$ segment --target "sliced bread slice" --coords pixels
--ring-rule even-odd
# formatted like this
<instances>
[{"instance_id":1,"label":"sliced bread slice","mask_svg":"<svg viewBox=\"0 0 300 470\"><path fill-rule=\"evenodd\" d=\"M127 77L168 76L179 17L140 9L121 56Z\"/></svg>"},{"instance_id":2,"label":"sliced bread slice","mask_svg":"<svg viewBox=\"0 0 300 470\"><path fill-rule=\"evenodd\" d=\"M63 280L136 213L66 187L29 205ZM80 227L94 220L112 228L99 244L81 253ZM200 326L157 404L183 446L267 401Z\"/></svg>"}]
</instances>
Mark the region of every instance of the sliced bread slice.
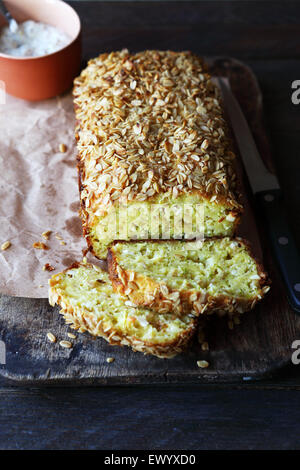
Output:
<instances>
[{"instance_id":1,"label":"sliced bread slice","mask_svg":"<svg viewBox=\"0 0 300 470\"><path fill-rule=\"evenodd\" d=\"M227 313L231 314L244 312L253 308L269 289L266 274L261 266L252 255L248 243L240 238L223 237L204 240L201 245L189 242L175 241L117 242L110 247L108 257L108 267L111 280L115 290L130 299L134 305L145 306L161 313L166 312L184 313L192 311L195 315L217 313L222 314Z\"/></svg>"},{"instance_id":2,"label":"sliced bread slice","mask_svg":"<svg viewBox=\"0 0 300 470\"><path fill-rule=\"evenodd\" d=\"M57 304L61 306L61 311L67 324L80 332L87 331L95 336L100 336L113 345L122 345L131 346L133 350L154 355L161 358L169 358L183 351L187 346L196 329L196 318L191 314L179 317L174 314L166 313L159 314L146 308L135 308L130 301L125 301L113 289L107 273L96 266L78 263L61 273L52 276L49 282L49 300L51 305Z\"/></svg>"}]
</instances>

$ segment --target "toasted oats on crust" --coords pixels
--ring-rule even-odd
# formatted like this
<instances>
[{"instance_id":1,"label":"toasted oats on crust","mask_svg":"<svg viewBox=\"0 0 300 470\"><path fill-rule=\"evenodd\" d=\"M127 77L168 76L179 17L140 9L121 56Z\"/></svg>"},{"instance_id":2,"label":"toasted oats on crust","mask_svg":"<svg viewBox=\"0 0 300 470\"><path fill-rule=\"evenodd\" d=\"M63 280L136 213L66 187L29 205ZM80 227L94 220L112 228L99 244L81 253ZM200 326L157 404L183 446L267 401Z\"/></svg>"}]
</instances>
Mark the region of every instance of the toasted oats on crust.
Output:
<instances>
[{"instance_id":1,"label":"toasted oats on crust","mask_svg":"<svg viewBox=\"0 0 300 470\"><path fill-rule=\"evenodd\" d=\"M62 142L59 146L59 149L60 153L65 153L67 150L67 146L63 143Z\"/></svg>"}]
</instances>

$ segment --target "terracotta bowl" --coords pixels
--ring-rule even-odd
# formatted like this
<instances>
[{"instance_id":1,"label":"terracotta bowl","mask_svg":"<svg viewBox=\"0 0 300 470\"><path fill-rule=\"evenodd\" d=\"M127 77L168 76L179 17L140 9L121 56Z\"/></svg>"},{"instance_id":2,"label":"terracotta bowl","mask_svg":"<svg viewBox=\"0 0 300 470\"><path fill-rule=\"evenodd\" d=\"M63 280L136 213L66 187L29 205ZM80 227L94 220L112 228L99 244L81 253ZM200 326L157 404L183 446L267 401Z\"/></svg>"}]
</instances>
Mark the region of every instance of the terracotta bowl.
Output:
<instances>
[{"instance_id":1,"label":"terracotta bowl","mask_svg":"<svg viewBox=\"0 0 300 470\"><path fill-rule=\"evenodd\" d=\"M6 92L20 98L32 101L43 100L57 95L69 89L72 85L73 80L79 70L81 57L81 29L80 20L74 9L64 2L60 0L8 0L4 2L8 9L19 23L30 19L55 26L65 32L70 38L68 45L54 53L37 57L15 57L0 53L0 81L4 82ZM6 24L4 17L0 14L0 29ZM0 84L2 88L4 83Z\"/></svg>"}]
</instances>

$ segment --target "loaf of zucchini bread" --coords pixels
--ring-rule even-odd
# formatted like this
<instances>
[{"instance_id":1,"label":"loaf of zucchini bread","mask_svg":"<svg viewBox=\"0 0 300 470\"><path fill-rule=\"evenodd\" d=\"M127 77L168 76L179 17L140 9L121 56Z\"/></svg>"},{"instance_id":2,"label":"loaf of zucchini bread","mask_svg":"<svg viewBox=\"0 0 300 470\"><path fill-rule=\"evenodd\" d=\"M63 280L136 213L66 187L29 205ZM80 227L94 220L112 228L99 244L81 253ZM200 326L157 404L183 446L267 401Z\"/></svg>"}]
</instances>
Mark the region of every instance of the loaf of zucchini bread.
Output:
<instances>
[{"instance_id":1,"label":"loaf of zucchini bread","mask_svg":"<svg viewBox=\"0 0 300 470\"><path fill-rule=\"evenodd\" d=\"M216 313L233 315L251 310L270 288L266 274L261 266L253 256L248 243L240 238L223 237L206 239L201 244L193 242L169 241L162 241L116 242L109 248L108 261L109 274L115 290L132 301L134 305L147 307L162 313L172 311L178 314L192 312L196 315Z\"/></svg>"},{"instance_id":2,"label":"loaf of zucchini bread","mask_svg":"<svg viewBox=\"0 0 300 470\"><path fill-rule=\"evenodd\" d=\"M188 52L148 51L135 54L124 51L101 55L91 61L74 83L74 96L82 227L90 250L99 259L108 258L109 274L90 264L78 263L50 279L49 299L51 304L58 304L67 323L73 328L102 337L112 344L131 346L134 350L162 357L172 357L186 349L199 324L206 320L206 315L215 312L232 316L253 308L270 288L266 273L253 256L247 242L233 236L243 210L238 191L233 143L225 119L219 92L200 58Z\"/></svg>"},{"instance_id":3,"label":"loaf of zucchini bread","mask_svg":"<svg viewBox=\"0 0 300 470\"><path fill-rule=\"evenodd\" d=\"M134 350L164 358L169 358L185 350L196 330L197 319L191 314L180 316L168 313L159 314L146 308L134 308L130 301L124 301L113 289L107 273L99 268L87 263L77 263L61 273L52 276L49 282L49 301L51 305L58 304L67 324L80 332L86 331L95 336L100 336L113 345L123 345L130 346Z\"/></svg>"},{"instance_id":4,"label":"loaf of zucchini bread","mask_svg":"<svg viewBox=\"0 0 300 470\"><path fill-rule=\"evenodd\" d=\"M239 198L234 167L235 156L230 133L225 121L219 92L200 58L188 52L150 51L132 54L124 50L101 55L89 61L88 66L74 82L74 99L77 125L76 130L81 208L83 228L90 250L99 258L106 258L108 246L115 240L150 239L159 238L182 239L217 236L232 236L240 218L242 208Z\"/></svg>"}]
</instances>

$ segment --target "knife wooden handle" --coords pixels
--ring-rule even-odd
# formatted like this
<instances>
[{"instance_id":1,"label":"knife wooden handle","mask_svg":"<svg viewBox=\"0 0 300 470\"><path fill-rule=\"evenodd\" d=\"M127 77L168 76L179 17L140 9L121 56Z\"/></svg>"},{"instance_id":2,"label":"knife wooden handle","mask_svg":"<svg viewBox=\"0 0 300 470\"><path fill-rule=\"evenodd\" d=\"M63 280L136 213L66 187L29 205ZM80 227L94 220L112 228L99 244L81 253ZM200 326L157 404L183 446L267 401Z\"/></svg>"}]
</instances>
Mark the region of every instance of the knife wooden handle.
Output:
<instances>
[{"instance_id":1,"label":"knife wooden handle","mask_svg":"<svg viewBox=\"0 0 300 470\"><path fill-rule=\"evenodd\" d=\"M300 258L298 250L286 218L280 190L275 189L273 190L263 191L256 194L257 201L261 212L267 225L272 247L284 281L286 285L289 301L292 307L296 312L300 313Z\"/></svg>"}]
</instances>

